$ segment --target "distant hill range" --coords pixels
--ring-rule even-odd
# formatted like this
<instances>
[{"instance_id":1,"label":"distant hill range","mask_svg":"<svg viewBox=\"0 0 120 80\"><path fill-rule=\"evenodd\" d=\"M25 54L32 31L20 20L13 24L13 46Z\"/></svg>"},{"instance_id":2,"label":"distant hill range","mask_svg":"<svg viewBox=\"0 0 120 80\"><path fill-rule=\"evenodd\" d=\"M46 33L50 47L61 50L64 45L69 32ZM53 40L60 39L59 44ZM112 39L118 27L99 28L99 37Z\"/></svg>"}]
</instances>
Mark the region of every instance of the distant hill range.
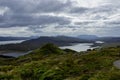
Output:
<instances>
[{"instance_id":1,"label":"distant hill range","mask_svg":"<svg viewBox=\"0 0 120 80\"><path fill-rule=\"evenodd\" d=\"M31 37L4 37L0 36L0 41L8 41L21 40L25 40L33 38Z\"/></svg>"},{"instance_id":2,"label":"distant hill range","mask_svg":"<svg viewBox=\"0 0 120 80\"><path fill-rule=\"evenodd\" d=\"M40 47L45 44L48 43L52 43L58 46L66 46L71 44L72 43L91 43L92 41L81 39L73 37L61 36L51 37L45 36L40 37L35 39L28 40L21 43L16 44L12 44L2 45L0 46L0 50L17 50L18 52L18 50L22 51L26 51L33 50Z\"/></svg>"},{"instance_id":3,"label":"distant hill range","mask_svg":"<svg viewBox=\"0 0 120 80\"><path fill-rule=\"evenodd\" d=\"M101 37L98 39L97 40L103 41L107 43L120 43L120 37Z\"/></svg>"},{"instance_id":4,"label":"distant hill range","mask_svg":"<svg viewBox=\"0 0 120 80\"><path fill-rule=\"evenodd\" d=\"M99 39L99 37L95 35L81 35L77 36L78 38L88 40L94 40Z\"/></svg>"},{"instance_id":5,"label":"distant hill range","mask_svg":"<svg viewBox=\"0 0 120 80\"><path fill-rule=\"evenodd\" d=\"M28 51L36 49L42 46L43 45L47 44L48 43L52 43L58 46L68 46L72 44L70 43L94 43L94 45L96 41L102 41L106 43L120 43L120 37L98 37L94 35L80 35L82 36L75 37L61 36L57 36L53 37L53 36L50 37L46 36L42 36L38 38L31 39L27 38L16 38L17 40L24 39L30 39L28 40L27 40L21 43L14 44L0 45L0 50L9 50L24 51Z\"/></svg>"},{"instance_id":6,"label":"distant hill range","mask_svg":"<svg viewBox=\"0 0 120 80\"><path fill-rule=\"evenodd\" d=\"M108 43L113 43L120 42L120 37L99 37L95 35L81 35L77 36L78 38L86 40L97 41L102 41Z\"/></svg>"}]
</instances>

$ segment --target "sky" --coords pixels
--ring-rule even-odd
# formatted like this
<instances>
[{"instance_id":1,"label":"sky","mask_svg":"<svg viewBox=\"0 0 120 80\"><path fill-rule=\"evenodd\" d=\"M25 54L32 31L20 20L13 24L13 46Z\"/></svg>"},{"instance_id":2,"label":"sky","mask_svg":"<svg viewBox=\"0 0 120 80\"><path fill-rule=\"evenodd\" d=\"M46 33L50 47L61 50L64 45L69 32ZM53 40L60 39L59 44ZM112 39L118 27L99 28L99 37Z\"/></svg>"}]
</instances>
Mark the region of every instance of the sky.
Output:
<instances>
[{"instance_id":1,"label":"sky","mask_svg":"<svg viewBox=\"0 0 120 80\"><path fill-rule=\"evenodd\" d=\"M85 34L88 35L108 36L120 36L120 0L0 0L0 36L50 36L61 35L76 36Z\"/></svg>"}]
</instances>

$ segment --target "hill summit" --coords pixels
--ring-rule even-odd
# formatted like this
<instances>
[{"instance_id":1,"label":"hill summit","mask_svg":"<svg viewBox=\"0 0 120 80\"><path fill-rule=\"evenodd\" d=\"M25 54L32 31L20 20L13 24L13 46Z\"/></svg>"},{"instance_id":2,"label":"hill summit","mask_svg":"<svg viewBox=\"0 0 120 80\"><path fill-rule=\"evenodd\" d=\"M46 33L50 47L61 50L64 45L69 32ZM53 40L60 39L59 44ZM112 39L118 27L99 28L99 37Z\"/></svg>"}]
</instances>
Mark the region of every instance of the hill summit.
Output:
<instances>
[{"instance_id":1,"label":"hill summit","mask_svg":"<svg viewBox=\"0 0 120 80\"><path fill-rule=\"evenodd\" d=\"M55 45L51 43L47 43L47 44L43 46L39 49L35 50L37 53L48 54L61 54L65 52L59 48Z\"/></svg>"}]
</instances>

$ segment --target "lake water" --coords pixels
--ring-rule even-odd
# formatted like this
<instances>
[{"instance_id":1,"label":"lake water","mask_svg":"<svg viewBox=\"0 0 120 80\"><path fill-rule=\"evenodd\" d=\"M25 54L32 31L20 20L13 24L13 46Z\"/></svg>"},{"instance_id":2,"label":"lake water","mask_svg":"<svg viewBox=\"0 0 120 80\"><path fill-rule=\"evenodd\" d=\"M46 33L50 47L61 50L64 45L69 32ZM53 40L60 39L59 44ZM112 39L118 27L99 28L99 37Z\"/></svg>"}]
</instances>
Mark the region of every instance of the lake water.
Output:
<instances>
[{"instance_id":1,"label":"lake water","mask_svg":"<svg viewBox=\"0 0 120 80\"><path fill-rule=\"evenodd\" d=\"M27 54L27 52L0 52L0 55L9 56L17 57ZM14 41L0 41L0 45L10 44L14 43L12 44L20 43L26 40L16 40Z\"/></svg>"},{"instance_id":2,"label":"lake water","mask_svg":"<svg viewBox=\"0 0 120 80\"><path fill-rule=\"evenodd\" d=\"M101 41L96 41L95 43L103 44L105 42Z\"/></svg>"},{"instance_id":3,"label":"lake water","mask_svg":"<svg viewBox=\"0 0 120 80\"><path fill-rule=\"evenodd\" d=\"M69 49L74 50L78 52L85 51L88 49L92 49L96 47L92 47L90 46L94 44L92 43L80 43L70 46L64 46L59 48L64 49Z\"/></svg>"},{"instance_id":4,"label":"lake water","mask_svg":"<svg viewBox=\"0 0 120 80\"><path fill-rule=\"evenodd\" d=\"M90 46L94 44L92 43L77 43L75 44L71 44L71 46L64 46L59 48L64 49L69 49L74 50L78 52L85 51L88 49L92 49L96 47L92 47ZM5 53L0 52L0 56L1 55L9 56L18 57L29 53L27 52L3 52ZM20 43L24 41L25 40L19 40L15 41L0 41L0 45L7 44L16 43Z\"/></svg>"}]
</instances>

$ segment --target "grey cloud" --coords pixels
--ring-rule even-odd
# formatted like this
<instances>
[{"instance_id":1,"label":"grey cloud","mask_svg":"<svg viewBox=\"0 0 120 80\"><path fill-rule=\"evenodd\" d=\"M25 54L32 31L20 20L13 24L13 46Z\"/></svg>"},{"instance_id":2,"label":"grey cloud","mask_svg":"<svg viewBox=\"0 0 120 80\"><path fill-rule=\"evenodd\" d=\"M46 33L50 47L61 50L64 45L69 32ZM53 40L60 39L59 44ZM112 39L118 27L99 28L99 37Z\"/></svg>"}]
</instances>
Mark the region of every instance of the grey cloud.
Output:
<instances>
[{"instance_id":1,"label":"grey cloud","mask_svg":"<svg viewBox=\"0 0 120 80\"><path fill-rule=\"evenodd\" d=\"M87 25L95 22L93 21L88 21L84 22L76 22L73 24L78 25Z\"/></svg>"},{"instance_id":2,"label":"grey cloud","mask_svg":"<svg viewBox=\"0 0 120 80\"><path fill-rule=\"evenodd\" d=\"M113 25L120 25L120 21L118 20L116 21L106 22L106 24Z\"/></svg>"},{"instance_id":3,"label":"grey cloud","mask_svg":"<svg viewBox=\"0 0 120 80\"><path fill-rule=\"evenodd\" d=\"M61 1L55 0L10 0L12 1L5 0L1 0L0 3L1 6L4 7L8 7L10 10L3 15L5 16L0 16L0 20L2 23L1 22L0 27L10 27L21 26L36 25L41 25L56 24L69 24L70 22L67 18L63 17L54 16L46 15L45 16L43 15L36 17L35 13L36 15L36 13L40 14L42 13L57 12L64 10L64 8L65 8L70 5L68 0L66 3L62 3Z\"/></svg>"},{"instance_id":4,"label":"grey cloud","mask_svg":"<svg viewBox=\"0 0 120 80\"><path fill-rule=\"evenodd\" d=\"M9 10L5 12L4 15L0 15L0 28L6 28L19 26L17 27L28 27L27 31L38 32L42 32L42 29L48 27L52 27L48 25L53 25L56 30L62 28L68 28L73 30L73 32L78 31L76 30L80 31L78 33L83 31L84 29L86 32L88 28L89 30L91 27L95 29L96 28L95 34L97 33L96 31L102 29L101 32L108 34L107 33L105 30L106 30L110 28L108 31L108 33L113 34L109 32L113 31L111 30L116 30L117 32L116 33L118 34L120 22L116 17L111 18L109 17L113 15L119 14L120 10L119 12L120 5L119 7L120 1L118 0L114 0L116 1L110 0L105 0L112 3L111 4L92 8L86 7L79 7L72 3L72 2L76 0L66 0L66 2L63 2L63 0L0 0L0 7L7 7L8 9ZM49 15L49 13L54 13L53 15ZM102 22L101 20L106 20L104 23L104 21ZM40 14L38 15L36 17L36 14ZM96 20L97 21L92 21L92 20ZM110 20L112 21L110 23L109 20ZM117 27L117 30L116 29L115 27ZM81 28L83 28L83 30L82 30ZM107 21L108 19L108 22L106 22ZM70 24L73 23L72 25ZM114 19L112 20L110 19ZM44 15L41 15L42 14ZM111 27L108 27L109 26Z\"/></svg>"},{"instance_id":5,"label":"grey cloud","mask_svg":"<svg viewBox=\"0 0 120 80\"><path fill-rule=\"evenodd\" d=\"M76 13L76 14L80 13L84 13L89 10L89 8L81 7L73 7L70 11L70 13Z\"/></svg>"},{"instance_id":6,"label":"grey cloud","mask_svg":"<svg viewBox=\"0 0 120 80\"><path fill-rule=\"evenodd\" d=\"M27 30L27 31L31 31L35 33L42 33L44 31L40 30L46 27L47 26L42 26L42 27L37 25L36 26L32 27L34 26L30 26Z\"/></svg>"},{"instance_id":7,"label":"grey cloud","mask_svg":"<svg viewBox=\"0 0 120 80\"><path fill-rule=\"evenodd\" d=\"M55 24L69 24L70 22L70 20L66 18L62 17L52 16L47 15L45 16L40 16L36 18L32 17L34 16L26 15L13 15L13 17L12 15L10 19L12 19L8 22L4 24L0 25L0 27L12 27L21 26L25 27L23 26L36 25L42 25Z\"/></svg>"},{"instance_id":8,"label":"grey cloud","mask_svg":"<svg viewBox=\"0 0 120 80\"><path fill-rule=\"evenodd\" d=\"M44 12L54 12L58 11L58 12L62 10L64 10L65 7L66 9L66 7L71 5L71 2L70 4L69 0L65 3L62 3L62 1L56 0L9 0L11 1L5 0L1 0L0 3L1 6L6 6L10 8L13 12L20 13L29 13Z\"/></svg>"}]
</instances>

